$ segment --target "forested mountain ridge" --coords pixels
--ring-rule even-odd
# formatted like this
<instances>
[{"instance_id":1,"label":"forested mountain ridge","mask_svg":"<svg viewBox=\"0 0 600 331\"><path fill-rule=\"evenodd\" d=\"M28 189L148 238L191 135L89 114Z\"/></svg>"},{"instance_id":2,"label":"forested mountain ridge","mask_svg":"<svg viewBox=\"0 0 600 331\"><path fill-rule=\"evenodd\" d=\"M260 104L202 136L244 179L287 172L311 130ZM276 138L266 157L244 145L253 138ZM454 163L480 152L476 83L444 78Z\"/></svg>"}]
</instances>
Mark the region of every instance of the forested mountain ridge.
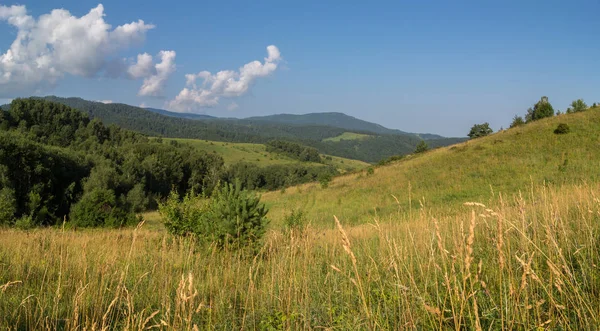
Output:
<instances>
[{"instance_id":1,"label":"forested mountain ridge","mask_svg":"<svg viewBox=\"0 0 600 331\"><path fill-rule=\"evenodd\" d=\"M271 190L315 180L320 176L331 176L339 173L334 166L327 165L313 166L301 164L273 165L262 168L242 162L225 167L222 157L215 153L207 153L187 144L153 138L112 125L106 127L98 118L92 119L86 114L62 104L36 98L13 100L8 111L0 110L0 225L17 226L25 228L47 225L54 225L64 220L77 227L104 226L118 227L136 222L135 213L154 207L171 192L182 195L192 192L199 194L208 194L221 182L229 183L238 182L250 189Z\"/></svg>"},{"instance_id":2,"label":"forested mountain ridge","mask_svg":"<svg viewBox=\"0 0 600 331\"><path fill-rule=\"evenodd\" d=\"M362 120L346 114L338 112L326 112L322 113L311 113L299 115L289 114L280 114L256 117L251 117L244 119L246 120L286 124L305 125L325 125L345 129L356 132L368 132L378 134L409 135L416 135L421 138L426 140L431 139L440 139L445 137L433 134L419 134L411 133L395 129L390 129L378 124Z\"/></svg>"},{"instance_id":3,"label":"forested mountain ridge","mask_svg":"<svg viewBox=\"0 0 600 331\"><path fill-rule=\"evenodd\" d=\"M301 124L290 124L248 119L243 120L235 119L218 119L194 120L167 116L152 112L142 108L119 103L107 104L89 101L79 98L61 98L53 96L42 98L54 102L60 103L87 113L92 118L100 118L106 125L115 124L122 128L138 132L150 136L176 138L187 138L229 142L247 142L264 144L272 140L286 140L317 148L321 153L374 163L394 155L411 153L422 138L412 134L382 134L374 135L370 138L352 141L347 140L336 142L323 142L324 139L340 136L349 130L330 126ZM445 146L465 140L461 138L442 138L427 141L430 147ZM373 134L368 132L359 131L359 133Z\"/></svg>"}]
</instances>

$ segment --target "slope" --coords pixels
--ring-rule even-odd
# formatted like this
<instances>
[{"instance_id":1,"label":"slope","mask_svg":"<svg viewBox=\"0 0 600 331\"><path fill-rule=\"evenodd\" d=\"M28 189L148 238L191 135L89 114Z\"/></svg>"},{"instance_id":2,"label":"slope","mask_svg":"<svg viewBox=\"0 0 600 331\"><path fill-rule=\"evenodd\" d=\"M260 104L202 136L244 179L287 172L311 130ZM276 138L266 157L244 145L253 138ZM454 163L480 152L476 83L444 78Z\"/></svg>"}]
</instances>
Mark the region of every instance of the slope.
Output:
<instances>
[{"instance_id":1,"label":"slope","mask_svg":"<svg viewBox=\"0 0 600 331\"><path fill-rule=\"evenodd\" d=\"M510 195L525 187L541 186L545 185L559 187L566 184L597 183L600 179L600 108L594 108L584 112L553 117L497 133L490 136L435 150L419 155L412 155L388 166L376 168L372 176L366 172L338 177L325 190L314 184L307 184L286 190L284 194L273 192L263 195L271 208L271 218L279 220L293 209L303 209L314 223L331 223L332 214L352 223L360 223L372 220L375 215L382 216L400 212L414 212L420 209L422 203L429 211L432 207L440 214L449 213L467 201L485 201L498 198L499 193ZM571 133L558 135L553 132L559 123L567 123L571 129Z\"/></svg>"},{"instance_id":2,"label":"slope","mask_svg":"<svg viewBox=\"0 0 600 331\"><path fill-rule=\"evenodd\" d=\"M262 144L221 142L195 139L166 138L163 140L175 140L179 142L188 144L200 150L210 153L215 153L223 157L225 164L230 165L239 162L246 162L255 164L261 166L265 166L277 164L289 164L300 163L300 161L275 153L266 151L266 146ZM369 164L361 161L326 155L322 155L323 163L307 163L314 166L333 165L342 172L354 171L366 168Z\"/></svg>"},{"instance_id":3,"label":"slope","mask_svg":"<svg viewBox=\"0 0 600 331\"><path fill-rule=\"evenodd\" d=\"M394 129L390 129L378 124L361 120L343 113L335 112L326 112L324 113L312 113L300 115L288 114L281 114L257 117L246 118L246 120L270 122L279 123L301 125L325 125L344 129L357 132L367 132L379 134L408 135L416 135L423 139L437 139L445 137L432 134L416 134Z\"/></svg>"}]
</instances>

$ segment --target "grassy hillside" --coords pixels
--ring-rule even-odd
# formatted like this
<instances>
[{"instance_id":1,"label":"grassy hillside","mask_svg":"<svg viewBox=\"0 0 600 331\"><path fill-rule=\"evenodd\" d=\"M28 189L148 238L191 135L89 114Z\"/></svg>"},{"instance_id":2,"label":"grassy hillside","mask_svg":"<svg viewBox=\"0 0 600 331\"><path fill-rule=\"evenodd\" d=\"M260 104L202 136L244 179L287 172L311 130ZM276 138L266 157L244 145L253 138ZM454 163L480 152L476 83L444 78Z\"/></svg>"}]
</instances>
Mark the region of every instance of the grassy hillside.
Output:
<instances>
[{"instance_id":1,"label":"grassy hillside","mask_svg":"<svg viewBox=\"0 0 600 331\"><path fill-rule=\"evenodd\" d=\"M245 143L233 143L191 139L175 139L165 138L166 141L173 140L183 143L189 144L200 150L210 153L215 153L223 157L225 164L233 164L239 162L244 162L253 163L261 166L265 166L279 164L291 164L298 163L299 161L286 156L275 153L267 152L265 145L261 144ZM368 163L361 161L332 156L330 160L323 155L324 164L314 163L309 163L315 166L320 166L330 164L343 171L341 172L359 170L368 167Z\"/></svg>"},{"instance_id":2,"label":"grassy hillside","mask_svg":"<svg viewBox=\"0 0 600 331\"><path fill-rule=\"evenodd\" d=\"M24 231L0 228L0 326L10 329L172 329L265 330L312 329L367 330L373 329L506 330L596 330L600 322L600 146L600 109L555 117L454 146L411 157L388 166L376 168L373 174L355 174L336 178L326 190L311 184L263 195L272 208L270 229L257 253L222 251L213 246L198 248L190 238L175 238L143 222L135 229L77 231L53 228ZM282 217L293 208L304 208L307 226L285 230ZM552 133L559 123L568 123L572 132L563 136Z\"/></svg>"},{"instance_id":3,"label":"grassy hillside","mask_svg":"<svg viewBox=\"0 0 600 331\"><path fill-rule=\"evenodd\" d=\"M568 184L595 183L600 179L600 107L586 112L558 116L500 132L486 137L412 156L391 165L374 169L375 173L370 176L365 172L336 178L327 189L322 189L316 184L309 184L286 190L284 194L277 192L267 193L264 198L272 208L271 216L278 220L290 209L301 209L306 211L309 219L316 223L331 223L331 215L337 215L348 222L361 223L372 220L375 215L382 216L419 209L421 202L426 206L445 212L466 201L485 201L497 198L499 193L512 194L529 187L542 185L557 186ZM571 129L570 134L560 135L552 133L559 123L567 123Z\"/></svg>"},{"instance_id":4,"label":"grassy hillside","mask_svg":"<svg viewBox=\"0 0 600 331\"><path fill-rule=\"evenodd\" d=\"M357 133L351 132L344 132L344 133L338 136L324 139L323 141L338 142L342 140L354 140L367 138L371 136L371 135Z\"/></svg>"}]
</instances>

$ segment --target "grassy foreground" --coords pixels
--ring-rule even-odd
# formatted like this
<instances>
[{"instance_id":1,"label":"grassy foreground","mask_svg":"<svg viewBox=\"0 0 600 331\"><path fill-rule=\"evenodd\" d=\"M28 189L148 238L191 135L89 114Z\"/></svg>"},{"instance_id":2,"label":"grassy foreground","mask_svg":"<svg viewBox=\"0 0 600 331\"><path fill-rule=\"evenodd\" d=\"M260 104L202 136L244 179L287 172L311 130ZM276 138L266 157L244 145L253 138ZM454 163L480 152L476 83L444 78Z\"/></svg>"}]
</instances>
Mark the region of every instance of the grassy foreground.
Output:
<instances>
[{"instance_id":1,"label":"grassy foreground","mask_svg":"<svg viewBox=\"0 0 600 331\"><path fill-rule=\"evenodd\" d=\"M3 329L132 330L152 328L167 330L217 329L226 330L251 329L277 330L286 329L536 329L591 330L600 328L600 187L596 185L571 185L553 189L543 186L525 187L521 195L505 196L497 194L485 204L469 203L455 207L455 216L445 217L423 208L411 215L402 211L384 218L375 217L367 224L345 227L331 218L332 229L307 228L303 232L271 230L258 254L251 256L209 249L195 250L189 242L175 240L160 231L148 230L143 224L136 229L117 230L67 231L44 229L26 232L0 229L0 322Z\"/></svg>"}]
</instances>

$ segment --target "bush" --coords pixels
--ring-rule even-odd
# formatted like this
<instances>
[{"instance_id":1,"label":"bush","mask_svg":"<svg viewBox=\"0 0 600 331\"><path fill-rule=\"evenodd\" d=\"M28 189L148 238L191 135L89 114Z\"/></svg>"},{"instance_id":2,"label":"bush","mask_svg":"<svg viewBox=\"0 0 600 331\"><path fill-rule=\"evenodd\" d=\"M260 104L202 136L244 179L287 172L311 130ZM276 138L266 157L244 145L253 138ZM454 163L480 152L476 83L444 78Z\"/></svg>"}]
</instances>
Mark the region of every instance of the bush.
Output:
<instances>
[{"instance_id":1,"label":"bush","mask_svg":"<svg viewBox=\"0 0 600 331\"><path fill-rule=\"evenodd\" d=\"M331 175L327 173L323 173L319 175L318 179L320 184L323 189L327 188L332 179Z\"/></svg>"},{"instance_id":2,"label":"bush","mask_svg":"<svg viewBox=\"0 0 600 331\"><path fill-rule=\"evenodd\" d=\"M14 221L14 216L16 212L16 202L14 194L14 190L5 187L0 190L0 225L12 225Z\"/></svg>"},{"instance_id":3,"label":"bush","mask_svg":"<svg viewBox=\"0 0 600 331\"><path fill-rule=\"evenodd\" d=\"M165 226L170 233L179 236L193 236L202 244L216 243L219 248L227 247L235 249L246 247L252 247L259 243L263 236L268 222L266 215L268 211L264 204L260 203L260 197L246 190L242 190L240 183L227 184L217 187L210 199L190 193L185 196L181 203L176 192L172 192L165 203L159 204L159 211L165 220Z\"/></svg>"},{"instance_id":4,"label":"bush","mask_svg":"<svg viewBox=\"0 0 600 331\"><path fill-rule=\"evenodd\" d=\"M554 131L555 134L566 134L570 132L570 127L567 125L569 124L561 123L560 123Z\"/></svg>"},{"instance_id":5,"label":"bush","mask_svg":"<svg viewBox=\"0 0 600 331\"><path fill-rule=\"evenodd\" d=\"M85 193L80 201L74 205L70 214L70 224L77 227L119 227L136 224L137 220L134 214L126 210L118 200L115 195L114 191L109 189L97 188Z\"/></svg>"},{"instance_id":6,"label":"bush","mask_svg":"<svg viewBox=\"0 0 600 331\"><path fill-rule=\"evenodd\" d=\"M374 174L374 169L371 167L370 166L367 170L367 175L370 176Z\"/></svg>"},{"instance_id":7,"label":"bush","mask_svg":"<svg viewBox=\"0 0 600 331\"><path fill-rule=\"evenodd\" d=\"M468 132L469 139L473 139L486 136L494 132L493 131L489 126L489 123L486 122L482 124L476 124L471 128L469 134Z\"/></svg>"},{"instance_id":8,"label":"bush","mask_svg":"<svg viewBox=\"0 0 600 331\"><path fill-rule=\"evenodd\" d=\"M519 116L515 115L511 124L510 123L510 128L512 128L524 125L525 123L525 122L521 116Z\"/></svg>"},{"instance_id":9,"label":"bush","mask_svg":"<svg viewBox=\"0 0 600 331\"><path fill-rule=\"evenodd\" d=\"M292 210L290 214L285 216L284 221L285 229L288 231L297 231L302 232L306 225L306 217L305 213L301 210Z\"/></svg>"},{"instance_id":10,"label":"bush","mask_svg":"<svg viewBox=\"0 0 600 331\"><path fill-rule=\"evenodd\" d=\"M424 140L421 140L418 145L417 145L415 150L414 153L416 153L416 154L425 152L430 149L429 148L427 144Z\"/></svg>"}]
</instances>

